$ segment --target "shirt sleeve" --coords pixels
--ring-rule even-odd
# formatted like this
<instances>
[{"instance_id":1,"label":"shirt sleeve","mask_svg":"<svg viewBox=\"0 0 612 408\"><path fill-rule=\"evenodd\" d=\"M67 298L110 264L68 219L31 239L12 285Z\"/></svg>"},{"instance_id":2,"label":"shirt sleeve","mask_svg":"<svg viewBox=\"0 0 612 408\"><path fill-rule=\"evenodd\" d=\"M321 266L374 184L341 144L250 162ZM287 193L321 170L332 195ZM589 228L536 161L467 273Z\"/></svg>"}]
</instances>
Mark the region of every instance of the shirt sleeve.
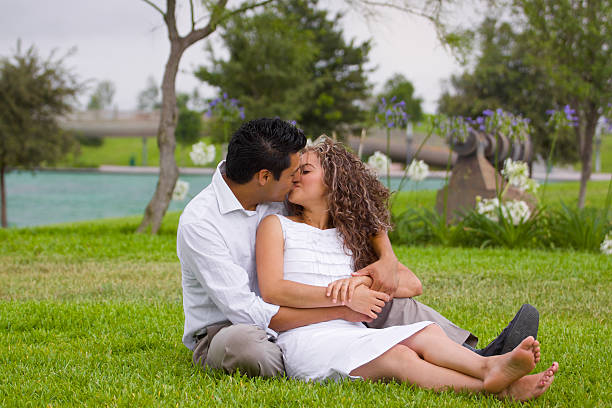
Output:
<instances>
[{"instance_id":1,"label":"shirt sleeve","mask_svg":"<svg viewBox=\"0 0 612 408\"><path fill-rule=\"evenodd\" d=\"M198 223L179 226L177 242L178 255L183 267L190 271L206 291L210 298L226 317L230 321L234 324L252 324L260 327L275 335L268 327L270 320L279 310L279 306L266 303L250 289L248 271L233 262L230 251L222 237L210 226Z\"/></svg>"}]
</instances>

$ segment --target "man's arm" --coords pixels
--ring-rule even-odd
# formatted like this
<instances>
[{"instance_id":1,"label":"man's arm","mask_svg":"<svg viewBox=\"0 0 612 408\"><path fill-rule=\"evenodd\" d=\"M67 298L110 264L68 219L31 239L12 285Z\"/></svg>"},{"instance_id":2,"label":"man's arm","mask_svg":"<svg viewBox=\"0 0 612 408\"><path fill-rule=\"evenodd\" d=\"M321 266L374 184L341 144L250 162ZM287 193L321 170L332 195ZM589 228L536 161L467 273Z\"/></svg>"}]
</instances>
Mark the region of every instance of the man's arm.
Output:
<instances>
[{"instance_id":1,"label":"man's arm","mask_svg":"<svg viewBox=\"0 0 612 408\"><path fill-rule=\"evenodd\" d=\"M422 294L423 292L421 281L419 279L410 269L403 265L404 264L399 263L398 269L399 279L399 283L398 288L395 293L395 297L400 298L408 298L418 296Z\"/></svg>"},{"instance_id":2,"label":"man's arm","mask_svg":"<svg viewBox=\"0 0 612 408\"><path fill-rule=\"evenodd\" d=\"M212 225L204 223L180 225L177 236L177 251L183 267L183 272L194 278L227 319L233 323L253 324L263 328L267 327L270 320L278 311L278 306L266 303L251 290L249 278L247 271L233 262L229 249Z\"/></svg>"},{"instance_id":3,"label":"man's arm","mask_svg":"<svg viewBox=\"0 0 612 408\"><path fill-rule=\"evenodd\" d=\"M341 319L353 322L372 322L372 318L354 311L347 307L342 306L307 309L299 309L287 307L281 307L276 315L274 315L270 321L269 327L278 332L286 331L298 327L330 320Z\"/></svg>"},{"instance_id":4,"label":"man's arm","mask_svg":"<svg viewBox=\"0 0 612 408\"><path fill-rule=\"evenodd\" d=\"M398 261L395 255L386 231L382 231L371 237L371 243L375 251L379 258L379 260L353 273L354 276L362 276L367 275L373 278L372 290L379 291L389 294L390 296L394 296L399 284Z\"/></svg>"}]
</instances>

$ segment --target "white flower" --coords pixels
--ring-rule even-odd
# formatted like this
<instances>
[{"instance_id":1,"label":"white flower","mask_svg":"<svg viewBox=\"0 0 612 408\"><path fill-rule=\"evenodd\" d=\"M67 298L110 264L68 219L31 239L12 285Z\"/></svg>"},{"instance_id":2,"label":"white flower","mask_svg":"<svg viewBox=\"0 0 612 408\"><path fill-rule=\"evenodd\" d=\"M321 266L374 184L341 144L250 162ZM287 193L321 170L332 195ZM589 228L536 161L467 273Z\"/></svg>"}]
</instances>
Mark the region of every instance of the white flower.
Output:
<instances>
[{"instance_id":1,"label":"white flower","mask_svg":"<svg viewBox=\"0 0 612 408\"><path fill-rule=\"evenodd\" d=\"M517 225L527 220L531 215L530 209L525 201L514 200L501 203L498 198L488 199L482 199L478 196L476 199L476 211L491 220L498 223L500 211L503 218L510 221L515 225Z\"/></svg>"},{"instance_id":2,"label":"white flower","mask_svg":"<svg viewBox=\"0 0 612 408\"><path fill-rule=\"evenodd\" d=\"M390 159L384 154L377 150L373 155L370 156L367 163L369 167L376 171L377 175L387 175L387 169L390 164Z\"/></svg>"},{"instance_id":3,"label":"white flower","mask_svg":"<svg viewBox=\"0 0 612 408\"><path fill-rule=\"evenodd\" d=\"M192 150L189 155L193 163L201 166L214 161L216 153L215 145L208 145L203 142L199 142L191 146Z\"/></svg>"},{"instance_id":4,"label":"white flower","mask_svg":"<svg viewBox=\"0 0 612 408\"><path fill-rule=\"evenodd\" d=\"M608 255L612 255L612 233L608 233L602 243L600 247L602 253Z\"/></svg>"},{"instance_id":5,"label":"white flower","mask_svg":"<svg viewBox=\"0 0 612 408\"><path fill-rule=\"evenodd\" d=\"M429 174L429 168L427 164L422 160L413 160L409 166L407 172L408 177L412 180L418 182L424 180Z\"/></svg>"},{"instance_id":6,"label":"white flower","mask_svg":"<svg viewBox=\"0 0 612 408\"><path fill-rule=\"evenodd\" d=\"M479 214L483 214L486 217L492 221L497 222L499 221L498 214L499 202L498 198L488 199L483 199L482 200L480 196L476 196L476 210Z\"/></svg>"},{"instance_id":7,"label":"white flower","mask_svg":"<svg viewBox=\"0 0 612 408\"><path fill-rule=\"evenodd\" d=\"M190 186L188 182L181 180L177 180L175 187L172 194L172 200L177 201L183 201L186 197Z\"/></svg>"},{"instance_id":8,"label":"white flower","mask_svg":"<svg viewBox=\"0 0 612 408\"><path fill-rule=\"evenodd\" d=\"M528 167L527 163L519 161L514 161L511 159L506 159L502 173L508 180L509 184L517 187L521 191L527 191L532 193L536 192L539 185L535 180L529 178L528 173Z\"/></svg>"},{"instance_id":9,"label":"white flower","mask_svg":"<svg viewBox=\"0 0 612 408\"><path fill-rule=\"evenodd\" d=\"M513 200L505 203L502 207L502 212L505 218L509 217L513 224L517 225L527 220L531 215L530 209L525 201Z\"/></svg>"}]
</instances>

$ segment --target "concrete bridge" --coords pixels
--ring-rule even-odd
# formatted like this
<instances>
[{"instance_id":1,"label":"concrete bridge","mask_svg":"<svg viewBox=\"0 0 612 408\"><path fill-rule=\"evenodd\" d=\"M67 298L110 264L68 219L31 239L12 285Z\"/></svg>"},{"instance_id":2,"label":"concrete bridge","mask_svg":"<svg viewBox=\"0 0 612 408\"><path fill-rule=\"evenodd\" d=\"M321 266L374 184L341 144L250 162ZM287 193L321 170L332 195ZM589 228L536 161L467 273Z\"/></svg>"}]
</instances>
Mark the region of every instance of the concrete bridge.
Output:
<instances>
[{"instance_id":1,"label":"concrete bridge","mask_svg":"<svg viewBox=\"0 0 612 408\"><path fill-rule=\"evenodd\" d=\"M146 165L146 151L147 139L156 138L160 117L159 112L115 111L94 111L74 112L61 120L61 125L64 129L73 131L85 137L100 138L142 138L143 148L143 164ZM423 139L424 135L415 134L408 152L408 145L405 131L395 129L392 133L390 148L390 156L394 162L405 163L410 152L413 155ZM418 158L438 167L446 167L449 153L448 148L442 139L434 135L421 150ZM362 154L367 157L377 151L386 152L386 135L384 130L378 129L370 129L363 143ZM359 147L359 136L350 136L348 142L355 152ZM456 161L456 154L452 153L452 163Z\"/></svg>"}]
</instances>

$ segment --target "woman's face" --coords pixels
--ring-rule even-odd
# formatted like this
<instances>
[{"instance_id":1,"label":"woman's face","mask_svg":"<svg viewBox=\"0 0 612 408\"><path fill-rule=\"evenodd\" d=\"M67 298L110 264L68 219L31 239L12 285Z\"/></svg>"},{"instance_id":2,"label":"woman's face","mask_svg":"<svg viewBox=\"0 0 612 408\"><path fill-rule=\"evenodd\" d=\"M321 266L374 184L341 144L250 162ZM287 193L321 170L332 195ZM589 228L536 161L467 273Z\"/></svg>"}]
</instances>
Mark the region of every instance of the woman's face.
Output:
<instances>
[{"instance_id":1,"label":"woman's face","mask_svg":"<svg viewBox=\"0 0 612 408\"><path fill-rule=\"evenodd\" d=\"M326 199L328 190L324 180L324 172L319 161L317 154L313 152L307 152L301 156L300 165L300 171L297 172L293 182L293 188L288 198L290 202L307 207L326 203Z\"/></svg>"}]
</instances>

